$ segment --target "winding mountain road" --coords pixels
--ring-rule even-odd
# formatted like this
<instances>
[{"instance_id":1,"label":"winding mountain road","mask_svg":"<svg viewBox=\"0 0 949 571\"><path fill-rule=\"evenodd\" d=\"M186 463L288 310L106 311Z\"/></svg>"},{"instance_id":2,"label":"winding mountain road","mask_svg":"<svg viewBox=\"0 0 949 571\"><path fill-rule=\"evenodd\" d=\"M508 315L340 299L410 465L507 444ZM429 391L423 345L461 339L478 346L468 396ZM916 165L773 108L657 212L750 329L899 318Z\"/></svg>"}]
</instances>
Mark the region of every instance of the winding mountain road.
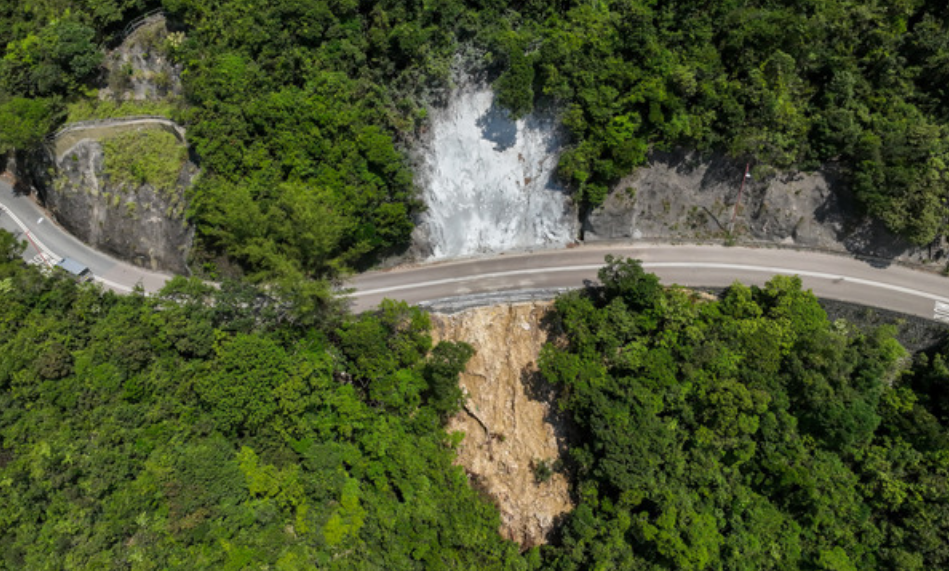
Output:
<instances>
[{"instance_id":1,"label":"winding mountain road","mask_svg":"<svg viewBox=\"0 0 949 571\"><path fill-rule=\"evenodd\" d=\"M595 278L606 254L634 257L643 261L644 268L658 275L663 282L692 286L725 287L736 281L760 286L775 274L800 275L805 286L821 297L877 307L949 323L949 278L897 265L874 265L846 256L773 248L646 244L590 246L424 264L362 274L351 279L353 308L358 311L370 309L386 297L401 299L413 304L449 298L496 292L579 287ZM148 292L156 292L171 276L133 266L87 246L48 219L47 214L28 197L16 195L8 184L0 180L0 225L24 240L27 229L33 241L24 257L43 264L43 258L69 257L89 267L98 281L108 288L126 293L139 283Z\"/></svg>"},{"instance_id":2,"label":"winding mountain road","mask_svg":"<svg viewBox=\"0 0 949 571\"><path fill-rule=\"evenodd\" d=\"M47 213L28 196L16 194L8 182L0 180L0 227L13 233L18 239L27 241L28 245L24 258L38 264L54 263L61 258L71 258L88 267L94 275L94 279L107 288L122 293L130 292L140 283L146 292L157 292L172 275L149 271L119 260L86 245L50 220Z\"/></svg>"},{"instance_id":3,"label":"winding mountain road","mask_svg":"<svg viewBox=\"0 0 949 571\"><path fill-rule=\"evenodd\" d=\"M586 281L594 280L606 254L622 255L642 260L645 269L658 275L663 283L690 286L725 287L737 280L747 284L762 285L775 274L800 275L804 285L820 297L856 303L949 322L949 278L896 265L879 267L846 256L773 248L646 244L624 245L586 246L563 250L547 250L524 254L508 254L491 258L456 261L361 274L354 279L354 309L368 309L386 297L402 299L415 303L488 292L579 287Z\"/></svg>"}]
</instances>

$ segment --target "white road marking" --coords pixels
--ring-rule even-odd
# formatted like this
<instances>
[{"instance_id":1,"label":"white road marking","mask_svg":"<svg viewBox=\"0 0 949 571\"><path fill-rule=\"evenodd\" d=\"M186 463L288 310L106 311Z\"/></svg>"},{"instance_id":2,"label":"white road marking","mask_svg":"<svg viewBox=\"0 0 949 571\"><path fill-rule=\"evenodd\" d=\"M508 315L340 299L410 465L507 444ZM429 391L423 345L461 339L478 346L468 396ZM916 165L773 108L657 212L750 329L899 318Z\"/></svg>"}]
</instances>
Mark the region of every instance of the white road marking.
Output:
<instances>
[{"instance_id":1,"label":"white road marking","mask_svg":"<svg viewBox=\"0 0 949 571\"><path fill-rule=\"evenodd\" d=\"M826 273L766 266L756 266L720 263L682 262L643 262L643 268L694 268L735 270L774 274L795 275L833 281L837 283L848 282L906 294L935 301L934 319L949 323L949 298L910 288L864 279ZM603 264L595 264L547 268L524 269L448 278L353 292L353 297L360 297L426 287L484 279L579 271L597 271ZM25 232L29 233L37 247L50 259L59 261L60 257L42 243L11 210L1 203L0 208ZM94 275L95 281L112 288L130 293L134 288ZM44 218L40 218L37 223L41 223Z\"/></svg>"},{"instance_id":2,"label":"white road marking","mask_svg":"<svg viewBox=\"0 0 949 571\"><path fill-rule=\"evenodd\" d=\"M907 294L949 304L949 298L910 288L875 281L820 272L765 266L756 266L722 263L682 262L643 262L644 269L655 268L694 268L738 270L773 274L793 275L830 280L844 280L848 283L853 283ZM353 297L359 297L425 287L457 283L479 279L486 279L525 275L581 271L595 271L602 267L602 264L528 269L489 273L473 276L462 276L374 289L354 292Z\"/></svg>"},{"instance_id":3,"label":"white road marking","mask_svg":"<svg viewBox=\"0 0 949 571\"><path fill-rule=\"evenodd\" d=\"M35 235L30 232L28 228L9 208L2 204L0 204L0 210L3 210L13 221L16 224L20 227L22 231L28 233L35 244L42 252L52 259L57 259L60 257L55 254L38 239Z\"/></svg>"},{"instance_id":4,"label":"white road marking","mask_svg":"<svg viewBox=\"0 0 949 571\"><path fill-rule=\"evenodd\" d=\"M93 278L96 281L102 284L110 287L116 289L127 292L132 292L133 288L118 283L99 276L94 275Z\"/></svg>"},{"instance_id":5,"label":"white road marking","mask_svg":"<svg viewBox=\"0 0 949 571\"><path fill-rule=\"evenodd\" d=\"M27 263L37 265L45 265L45 260L43 260L43 253L53 266L62 259L40 241L34 234L30 233L33 243L42 250L42 254L36 256ZM99 276L94 276L94 280L107 286L115 289L127 292L133 291L133 288L118 283ZM0 208L20 227L23 232L29 233L29 229L9 208L0 203ZM36 224L41 224L45 218L41 217Z\"/></svg>"},{"instance_id":6,"label":"white road marking","mask_svg":"<svg viewBox=\"0 0 949 571\"><path fill-rule=\"evenodd\" d=\"M601 268L602 264L596 265L573 266L553 268L546 268L515 270L503 272L497 272L441 279L424 282L419 282L370 290L357 291L351 295L355 297L398 291L423 287L428 287L481 279L485 279L523 275L528 275L559 272L595 270Z\"/></svg>"}]
</instances>

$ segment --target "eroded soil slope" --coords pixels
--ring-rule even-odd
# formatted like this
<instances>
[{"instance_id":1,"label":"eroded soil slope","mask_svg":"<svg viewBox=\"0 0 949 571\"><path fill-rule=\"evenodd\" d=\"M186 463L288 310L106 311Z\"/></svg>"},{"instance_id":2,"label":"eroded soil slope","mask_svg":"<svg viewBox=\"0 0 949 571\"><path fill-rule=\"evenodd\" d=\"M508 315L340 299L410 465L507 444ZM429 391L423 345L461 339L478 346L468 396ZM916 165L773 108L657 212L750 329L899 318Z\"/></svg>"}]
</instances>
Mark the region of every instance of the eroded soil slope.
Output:
<instances>
[{"instance_id":1,"label":"eroded soil slope","mask_svg":"<svg viewBox=\"0 0 949 571\"><path fill-rule=\"evenodd\" d=\"M541 465L554 466L565 445L567 425L550 404L550 389L537 373L536 362L540 349L547 340L548 334L542 323L551 302L532 302L476 308L450 315L434 313L432 317L435 340L467 341L477 351L459 380L468 397L465 410L450 420L448 431L462 431L467 435L460 446L457 462L466 469L474 485L482 488L496 501L501 513L503 535L526 546L544 543L558 516L572 510L566 477L555 469L548 475Z\"/></svg>"}]
</instances>

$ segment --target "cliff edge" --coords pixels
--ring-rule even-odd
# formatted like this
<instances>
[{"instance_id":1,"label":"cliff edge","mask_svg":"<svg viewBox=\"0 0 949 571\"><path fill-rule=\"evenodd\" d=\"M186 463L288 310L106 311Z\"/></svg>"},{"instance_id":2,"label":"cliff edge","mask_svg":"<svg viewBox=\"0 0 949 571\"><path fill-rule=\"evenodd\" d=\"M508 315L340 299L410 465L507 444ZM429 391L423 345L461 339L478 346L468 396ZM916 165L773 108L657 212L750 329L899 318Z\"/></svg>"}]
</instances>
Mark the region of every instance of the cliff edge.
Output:
<instances>
[{"instance_id":1,"label":"cliff edge","mask_svg":"<svg viewBox=\"0 0 949 571\"><path fill-rule=\"evenodd\" d=\"M194 231L185 221L186 191L199 171L188 158L187 144L161 125L136 125L131 129L119 123L94 129L58 156L53 152L42 164L46 166L33 175L45 205L60 224L84 243L142 267L187 274L187 258Z\"/></svg>"}]
</instances>

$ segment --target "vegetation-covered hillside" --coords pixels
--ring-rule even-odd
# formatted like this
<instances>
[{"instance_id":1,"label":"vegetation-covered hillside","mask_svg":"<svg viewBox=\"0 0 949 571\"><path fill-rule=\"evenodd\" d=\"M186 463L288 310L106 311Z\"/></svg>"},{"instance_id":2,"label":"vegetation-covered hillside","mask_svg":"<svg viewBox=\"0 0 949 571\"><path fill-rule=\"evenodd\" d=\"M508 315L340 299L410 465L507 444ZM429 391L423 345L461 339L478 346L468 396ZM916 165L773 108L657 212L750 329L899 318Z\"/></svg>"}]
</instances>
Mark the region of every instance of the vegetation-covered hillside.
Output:
<instances>
[{"instance_id":1,"label":"vegetation-covered hillside","mask_svg":"<svg viewBox=\"0 0 949 571\"><path fill-rule=\"evenodd\" d=\"M327 314L318 328L302 327L254 288L225 283L220 290L178 278L157 297L108 295L63 276L45 278L36 267L25 267L9 234L0 230L0 569L15 571L110 569L160 570L449 569L526 568L515 545L500 539L498 512L469 487L462 469L452 465L454 440L441 429L444 419L459 408L457 375L471 354L468 345L444 343L432 348L427 314L392 302L378 314L358 318Z\"/></svg>"},{"instance_id":2,"label":"vegetation-covered hillside","mask_svg":"<svg viewBox=\"0 0 949 571\"><path fill-rule=\"evenodd\" d=\"M810 167L839 160L864 208L894 231L922 245L946 230L947 80L949 76L949 15L945 3L926 0L621 0L546 2L355 0L0 0L0 149L31 146L61 119L64 101L87 98L86 87L95 83L104 45L113 45L124 24L150 8L162 7L185 33L161 47L185 68L187 110L183 117L205 174L192 199L201 246L196 265L226 256L257 280L318 278L363 265L406 243L420 205L400 146L424 125L427 103L449 83L452 58L460 52L469 54L468 66L491 68L500 100L515 114L527 113L540 97L555 101L574 140L560 161L560 176L587 206L599 203L612 183L644 162L648 149L678 146L723 150L766 167Z\"/></svg>"},{"instance_id":3,"label":"vegetation-covered hillside","mask_svg":"<svg viewBox=\"0 0 949 571\"><path fill-rule=\"evenodd\" d=\"M560 387L559 401L578 425L577 445L571 450L579 505L565 524L561 545L547 553L549 569L722 569L926 570L949 568L949 440L945 391L949 386L946 351L913 362L886 328L865 332L843 322L831 323L811 293L801 291L798 278L776 277L763 289L734 284L718 302L707 302L680 288L665 289L635 261L610 260L600 273L601 290L570 293L556 300L556 311L564 330L562 341L547 345L541 357L541 372Z\"/></svg>"},{"instance_id":4,"label":"vegetation-covered hillside","mask_svg":"<svg viewBox=\"0 0 949 571\"><path fill-rule=\"evenodd\" d=\"M949 569L949 350L909 357L886 329L863 331L828 317L794 279L776 278L763 290L734 285L719 302L700 301L681 289L664 290L633 262L609 261L602 290L568 293L556 302L564 338L545 349L540 364L580 434L566 463L579 503L549 546L523 553L497 535L498 515L451 463L453 438L441 428L461 399L455 378L471 352L465 344L431 345L425 313L391 302L375 315L348 316L321 280L366 265L406 243L420 205L402 147L425 127L426 107L450 83L452 59L462 51L490 70L500 101L518 116L545 98L557 104L573 138L558 171L582 203L597 205L611 184L643 162L650 148L688 147L723 150L766 167L811 167L838 160L867 212L921 245L947 230L949 7L933 0L610 0L575 2L272 0L0 0L0 153L33 148L64 119L66 104L94 97L104 53L132 18L160 6L185 33L161 48L184 66L185 104L181 116L204 173L190 198L200 246L195 263L215 279L231 267L250 280L214 288L178 279L157 297L109 295L21 264L18 245L0 231L0 569L828 569Z\"/></svg>"},{"instance_id":5,"label":"vegetation-covered hillside","mask_svg":"<svg viewBox=\"0 0 949 571\"><path fill-rule=\"evenodd\" d=\"M226 282L219 290L179 278L156 297L115 295L25 266L10 235L0 231L0 569L264 570L345 569L940 569L949 566L949 416L947 351L911 360L886 328L864 333L845 323L830 323L814 298L793 279L776 277L764 290L735 284L720 301L700 300L682 289L663 289L634 262L609 260L601 275L604 289L565 294L555 304L560 337L541 353L542 373L559 388L558 402L576 422L577 434L565 463L578 503L548 546L524 552L500 538L498 511L470 487L462 469L452 464L457 437L442 430L444 419L459 408L457 377L472 349L463 343L430 343L428 315L394 302L359 318L325 310L309 325L290 308L251 286Z\"/></svg>"}]
</instances>

